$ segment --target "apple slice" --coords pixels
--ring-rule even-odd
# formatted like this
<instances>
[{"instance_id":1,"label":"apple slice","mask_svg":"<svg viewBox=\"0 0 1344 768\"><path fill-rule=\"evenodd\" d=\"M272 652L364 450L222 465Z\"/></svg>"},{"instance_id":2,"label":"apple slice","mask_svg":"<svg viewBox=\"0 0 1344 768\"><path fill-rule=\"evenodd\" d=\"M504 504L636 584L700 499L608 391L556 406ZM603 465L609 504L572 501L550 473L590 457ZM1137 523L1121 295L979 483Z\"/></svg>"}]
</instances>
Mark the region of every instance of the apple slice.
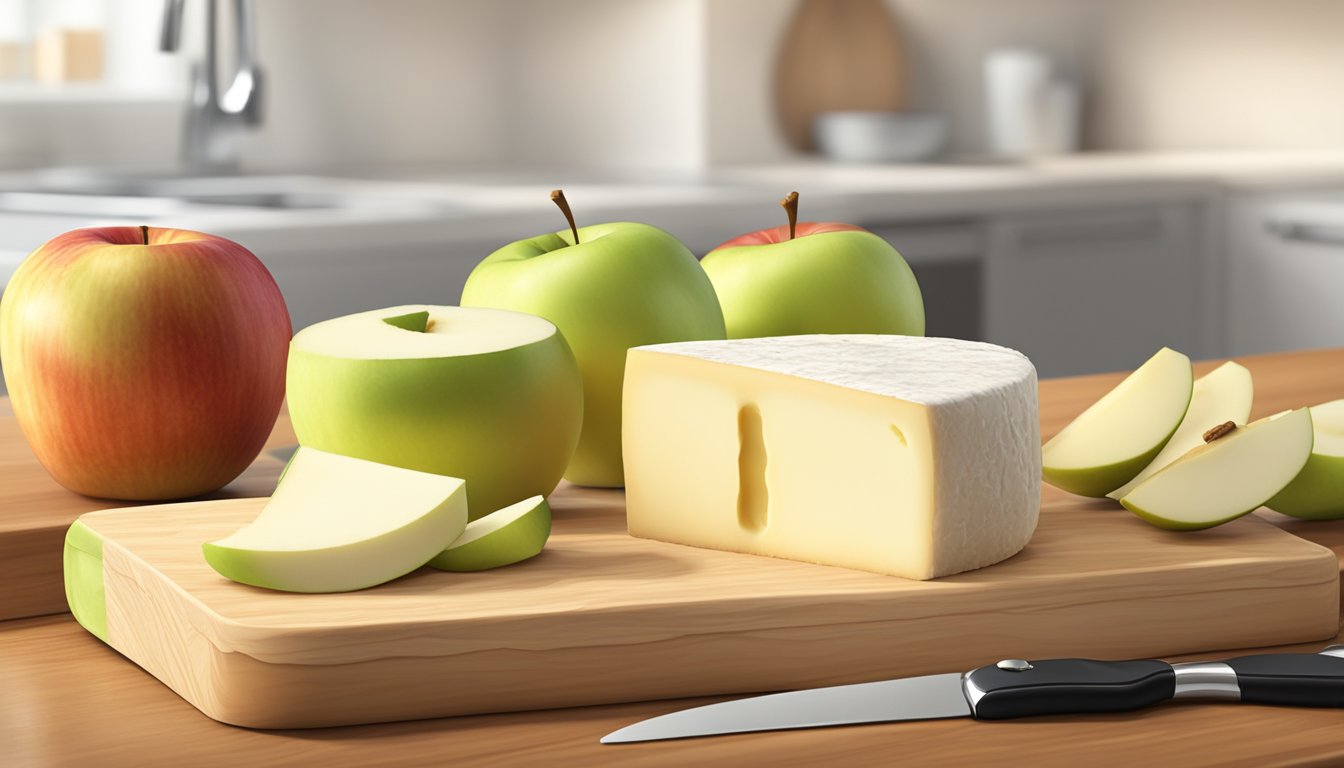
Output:
<instances>
[{"instance_id":1,"label":"apple slice","mask_svg":"<svg viewBox=\"0 0 1344 768\"><path fill-rule=\"evenodd\" d=\"M1177 430L1158 454L1138 475L1123 486L1106 495L1118 501L1146 479L1204 442L1203 436L1210 427L1231 421L1237 424L1244 424L1249 421L1253 398L1253 381L1249 371L1237 363L1229 361L1194 381L1189 407Z\"/></svg>"},{"instance_id":2,"label":"apple slice","mask_svg":"<svg viewBox=\"0 0 1344 768\"><path fill-rule=\"evenodd\" d=\"M283 591L316 593L352 591L387 582L421 567L465 531L467 518L465 483L461 479L409 470L303 447L293 456L283 479L257 519L225 539L203 544L205 561L222 576L241 583Z\"/></svg>"},{"instance_id":3,"label":"apple slice","mask_svg":"<svg viewBox=\"0 0 1344 768\"><path fill-rule=\"evenodd\" d=\"M1120 500L1125 507L1152 524L1174 530L1195 530L1219 525L1253 511L1283 489L1297 476L1311 455L1313 442L1312 416L1309 409L1302 408L1272 416L1239 428L1230 427L1230 432L1194 449L1152 476Z\"/></svg>"},{"instance_id":4,"label":"apple slice","mask_svg":"<svg viewBox=\"0 0 1344 768\"><path fill-rule=\"evenodd\" d=\"M1164 347L1133 373L1076 418L1043 446L1043 477L1046 482L1079 495L1100 497L1128 482L1155 458L1176 431L1187 411L1192 395L1192 373L1189 360L1185 355Z\"/></svg>"},{"instance_id":5,"label":"apple slice","mask_svg":"<svg viewBox=\"0 0 1344 768\"><path fill-rule=\"evenodd\" d=\"M1322 520L1344 518L1344 398L1310 408L1314 435L1314 443L1311 455L1301 472L1282 490L1266 503L1270 509L1299 518Z\"/></svg>"},{"instance_id":6,"label":"apple slice","mask_svg":"<svg viewBox=\"0 0 1344 768\"><path fill-rule=\"evenodd\" d=\"M551 532L551 516L549 506L542 496L534 496L483 516L467 525L464 533L447 548L429 562L430 566L449 571L480 571L512 564L531 558L541 552Z\"/></svg>"}]
</instances>

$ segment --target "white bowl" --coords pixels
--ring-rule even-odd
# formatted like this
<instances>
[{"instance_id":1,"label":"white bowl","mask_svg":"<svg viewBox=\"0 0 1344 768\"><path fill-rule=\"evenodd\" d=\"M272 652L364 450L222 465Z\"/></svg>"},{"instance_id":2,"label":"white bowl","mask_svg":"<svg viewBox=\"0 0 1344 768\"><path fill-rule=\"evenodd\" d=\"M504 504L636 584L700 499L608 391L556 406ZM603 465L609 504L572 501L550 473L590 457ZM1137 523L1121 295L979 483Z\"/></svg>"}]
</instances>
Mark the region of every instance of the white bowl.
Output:
<instances>
[{"instance_id":1,"label":"white bowl","mask_svg":"<svg viewBox=\"0 0 1344 768\"><path fill-rule=\"evenodd\" d=\"M933 158L945 147L949 131L949 121L944 114L862 111L841 111L820 113L814 120L814 137L816 145L825 156L837 161L875 163L914 162Z\"/></svg>"}]
</instances>

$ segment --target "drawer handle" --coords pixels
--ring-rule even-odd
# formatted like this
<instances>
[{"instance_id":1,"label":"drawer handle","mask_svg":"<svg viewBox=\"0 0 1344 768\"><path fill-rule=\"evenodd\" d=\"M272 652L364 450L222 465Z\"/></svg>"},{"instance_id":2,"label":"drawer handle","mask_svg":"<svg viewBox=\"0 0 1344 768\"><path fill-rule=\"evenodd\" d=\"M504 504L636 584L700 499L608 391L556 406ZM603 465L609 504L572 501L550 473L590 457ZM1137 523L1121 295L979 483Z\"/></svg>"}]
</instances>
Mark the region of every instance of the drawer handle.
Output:
<instances>
[{"instance_id":1,"label":"drawer handle","mask_svg":"<svg viewBox=\"0 0 1344 768\"><path fill-rule=\"evenodd\" d=\"M1283 239L1306 243L1325 245L1344 245L1344 226L1323 225L1280 220L1269 220L1266 224L1266 229L1271 233Z\"/></svg>"}]
</instances>

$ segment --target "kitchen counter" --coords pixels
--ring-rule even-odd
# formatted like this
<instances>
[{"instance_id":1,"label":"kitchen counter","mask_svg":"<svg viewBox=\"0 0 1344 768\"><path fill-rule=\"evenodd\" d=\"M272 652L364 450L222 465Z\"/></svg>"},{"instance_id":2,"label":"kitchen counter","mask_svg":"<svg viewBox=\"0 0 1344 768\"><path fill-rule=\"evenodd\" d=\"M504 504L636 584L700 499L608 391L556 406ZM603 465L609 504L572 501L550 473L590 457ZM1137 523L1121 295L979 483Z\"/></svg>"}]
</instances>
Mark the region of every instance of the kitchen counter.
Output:
<instances>
[{"instance_id":1,"label":"kitchen counter","mask_svg":"<svg viewBox=\"0 0 1344 768\"><path fill-rule=\"evenodd\" d=\"M598 745L599 736L638 719L709 701L668 701L315 730L255 731L222 725L206 718L160 683L85 632L67 615L0 622L0 743L4 743L6 766L139 765L420 765L446 763L469 765L605 765L768 764L780 765L855 764L964 765L1008 760L1036 766L1113 765L1329 765L1344 762L1344 710L1277 708L1236 704L1170 705L1132 714L1040 718L1010 722L932 721L746 735L708 739L615 746ZM1344 349L1240 358L1256 377L1256 416L1344 396ZM1041 382L1042 430L1046 438L1118 381L1119 373ZM1306 523L1263 512L1264 517L1298 535L1344 553L1344 522ZM1179 660L1236 656L1237 650L1183 657ZM1046 488L1044 515L1063 492ZM1316 651L1325 643L1274 650ZM42 473L34 461L27 471Z\"/></svg>"},{"instance_id":2,"label":"kitchen counter","mask_svg":"<svg viewBox=\"0 0 1344 768\"><path fill-rule=\"evenodd\" d=\"M351 237L374 248L391 237L401 241L495 241L500 244L532 233L559 229L559 219L546 193L553 187L564 187L581 222L618 219L641 220L676 231L707 231L703 237L690 237L688 244L699 252L752 227L777 225L781 216L773 203L790 189L801 190L804 219L883 223L1129 200L1160 201L1223 188L1344 186L1344 153L1306 152L1302 153L1091 153L1013 163L974 161L913 165L848 165L809 160L763 166L722 167L702 172L629 172L398 169L375 172L337 170L317 176L280 176L307 184L405 200L407 204L332 210L291 210L199 205L144 207L142 216L128 200L117 215L81 217L91 221L117 221L133 217L248 239L254 250L291 246L297 238L315 248L327 242L347 244ZM42 237L76 225L66 216L0 213L4 221L30 220L38 224L0 233L0 251L29 251ZM50 171L0 173L0 190L79 182L80 172L58 169Z\"/></svg>"},{"instance_id":3,"label":"kitchen counter","mask_svg":"<svg viewBox=\"0 0 1344 768\"><path fill-rule=\"evenodd\" d=\"M933 332L984 339L1023 350L1049 375L1090 372L1135 365L1141 352L1168 343L1200 357L1268 349L1228 345L1226 301L1229 197L1288 192L1308 198L1344 189L1344 152L1262 153L1084 154L1013 163L971 161L918 165L846 165L807 160L763 166L724 167L701 172L666 172L416 168L367 171L332 169L327 176L245 176L200 180L160 174L124 177L66 169L0 174L0 285L34 246L73 227L113 223L180 227L211 232L240 241L264 261L286 297L295 329L335 316L382 306L456 303L472 267L498 247L519 238L560 229L563 223L546 192L563 186L581 224L619 220L645 221L676 234L695 253L703 254L733 235L783 223L776 201L790 189L800 189L803 220L853 222L871 228L905 255L936 305L931 311ZM101 198L98 215L41 210L53 201L17 198L18 210L5 204L6 189L107 190L139 177L217 193L251 189L265 199L269 187L310 195L345 196L356 204L331 207L218 204L129 196ZM1136 324L1128 297L1154 288L1152 311ZM1078 317L1080 309L1095 319L1091 326L1059 324L1055 317ZM67 194L57 205L79 205L84 196ZM1340 344L1340 338L1313 339L1315 344Z\"/></svg>"}]
</instances>

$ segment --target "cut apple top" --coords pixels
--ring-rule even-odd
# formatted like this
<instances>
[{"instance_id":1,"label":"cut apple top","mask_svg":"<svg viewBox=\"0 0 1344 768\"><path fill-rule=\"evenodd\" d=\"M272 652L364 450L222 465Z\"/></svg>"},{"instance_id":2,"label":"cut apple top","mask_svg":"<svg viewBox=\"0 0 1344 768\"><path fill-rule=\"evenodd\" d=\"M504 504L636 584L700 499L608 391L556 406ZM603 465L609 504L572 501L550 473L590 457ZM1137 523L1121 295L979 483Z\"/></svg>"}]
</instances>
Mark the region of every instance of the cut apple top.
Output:
<instances>
[{"instance_id":1,"label":"cut apple top","mask_svg":"<svg viewBox=\"0 0 1344 768\"><path fill-rule=\"evenodd\" d=\"M1176 432L1153 460L1134 478L1123 486L1107 495L1118 500L1149 477L1198 446L1204 443L1203 435L1211 427L1231 421L1238 425L1245 424L1249 419L1253 401L1253 381L1249 371L1237 363L1229 361L1194 381L1189 407Z\"/></svg>"},{"instance_id":2,"label":"cut apple top","mask_svg":"<svg viewBox=\"0 0 1344 768\"><path fill-rule=\"evenodd\" d=\"M1314 432L1314 444L1313 453L1327 456L1344 457L1344 398L1310 408Z\"/></svg>"},{"instance_id":3,"label":"cut apple top","mask_svg":"<svg viewBox=\"0 0 1344 768\"><path fill-rule=\"evenodd\" d=\"M301 447L286 469L285 478L254 522L224 539L212 543L214 547L254 551L303 551L333 549L374 539L410 525L453 498L465 484L461 479L399 468ZM465 503L462 518L465 527ZM440 549L449 542L439 542Z\"/></svg>"},{"instance_id":4,"label":"cut apple top","mask_svg":"<svg viewBox=\"0 0 1344 768\"><path fill-rule=\"evenodd\" d=\"M1064 428L1042 447L1046 466L1051 469L1064 470L1086 469L1114 464L1155 452L1169 439L1183 418L1190 403L1193 377L1188 356L1164 347L1143 365Z\"/></svg>"},{"instance_id":5,"label":"cut apple top","mask_svg":"<svg viewBox=\"0 0 1344 768\"><path fill-rule=\"evenodd\" d=\"M555 326L547 320L531 315L506 310L472 307L407 305L349 315L317 323L304 329L294 336L291 344L296 350L329 357L356 359L425 359L485 354L524 346L544 340L557 333Z\"/></svg>"}]
</instances>

